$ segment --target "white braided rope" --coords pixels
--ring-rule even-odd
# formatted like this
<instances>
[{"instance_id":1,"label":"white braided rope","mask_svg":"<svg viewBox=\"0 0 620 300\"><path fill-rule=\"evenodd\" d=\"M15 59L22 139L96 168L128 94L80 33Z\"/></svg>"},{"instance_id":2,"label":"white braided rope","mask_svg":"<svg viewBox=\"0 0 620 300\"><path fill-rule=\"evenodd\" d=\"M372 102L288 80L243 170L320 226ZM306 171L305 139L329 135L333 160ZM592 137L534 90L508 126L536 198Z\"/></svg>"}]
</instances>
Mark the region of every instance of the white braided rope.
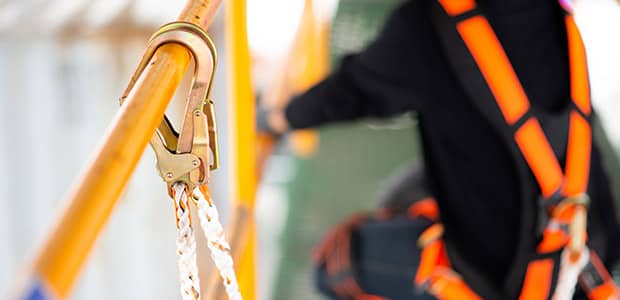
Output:
<instances>
[{"instance_id":1,"label":"white braided rope","mask_svg":"<svg viewBox=\"0 0 620 300\"><path fill-rule=\"evenodd\" d=\"M182 183L175 183L173 187L175 206L175 210L177 221L177 237L176 241L178 258L177 262L179 271L180 292L183 300L196 300L200 299L200 287L197 264L196 263L196 242L193 229L191 223L189 204L187 193L187 186Z\"/></svg>"},{"instance_id":2,"label":"white braided rope","mask_svg":"<svg viewBox=\"0 0 620 300\"><path fill-rule=\"evenodd\" d=\"M194 198L196 202L201 225L206 237L208 247L210 250L211 257L220 273L227 295L230 300L242 300L238 285L234 268L233 259L230 253L230 246L225 237L224 229L219 219L219 214L215 205L211 199L208 193L204 194L198 187L194 191Z\"/></svg>"},{"instance_id":3,"label":"white braided rope","mask_svg":"<svg viewBox=\"0 0 620 300\"><path fill-rule=\"evenodd\" d=\"M584 248L578 260L574 262L570 261L569 255L570 257L569 248L564 248L561 254L560 270L557 284L551 300L568 300L572 299L575 291L575 288L578 282L578 278L582 271L589 261L590 254L588 248Z\"/></svg>"}]
</instances>

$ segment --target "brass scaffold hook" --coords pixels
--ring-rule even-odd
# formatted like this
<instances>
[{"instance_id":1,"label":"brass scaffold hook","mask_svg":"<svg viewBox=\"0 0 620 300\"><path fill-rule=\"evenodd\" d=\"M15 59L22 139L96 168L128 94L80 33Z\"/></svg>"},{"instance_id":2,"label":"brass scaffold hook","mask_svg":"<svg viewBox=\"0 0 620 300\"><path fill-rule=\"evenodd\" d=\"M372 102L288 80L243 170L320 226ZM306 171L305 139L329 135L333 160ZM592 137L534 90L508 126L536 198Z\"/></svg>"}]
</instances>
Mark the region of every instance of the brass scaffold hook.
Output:
<instances>
[{"instance_id":1,"label":"brass scaffold hook","mask_svg":"<svg viewBox=\"0 0 620 300\"><path fill-rule=\"evenodd\" d=\"M170 191L173 184L177 182L187 183L190 192L198 185L205 185L209 179L209 171L219 168L219 157L214 102L209 98L217 59L215 47L207 33L200 27L191 23L183 22L174 22L162 26L151 38L143 56L120 100L121 104L128 95L158 48L165 44L172 43L180 44L189 50L193 58L195 67L192 82L185 109L185 114L180 132L176 132L166 115L150 142L157 158L157 167L160 175L167 184Z\"/></svg>"}]
</instances>

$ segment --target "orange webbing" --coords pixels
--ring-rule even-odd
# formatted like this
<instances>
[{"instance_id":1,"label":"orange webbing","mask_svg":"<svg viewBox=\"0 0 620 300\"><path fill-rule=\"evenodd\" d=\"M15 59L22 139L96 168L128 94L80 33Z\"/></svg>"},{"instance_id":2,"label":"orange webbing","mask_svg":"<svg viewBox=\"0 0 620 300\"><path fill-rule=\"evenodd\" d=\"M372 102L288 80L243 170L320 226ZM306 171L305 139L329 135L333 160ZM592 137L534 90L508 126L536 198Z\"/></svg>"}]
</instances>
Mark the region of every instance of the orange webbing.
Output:
<instances>
[{"instance_id":1,"label":"orange webbing","mask_svg":"<svg viewBox=\"0 0 620 300\"><path fill-rule=\"evenodd\" d=\"M428 280L439 263L440 256L443 249L443 242L440 240L436 240L424 246L420 258L420 263L416 274L415 281L416 285L422 285Z\"/></svg>"},{"instance_id":2,"label":"orange webbing","mask_svg":"<svg viewBox=\"0 0 620 300\"><path fill-rule=\"evenodd\" d=\"M423 199L416 202L409 206L407 214L409 218L413 218L424 217L430 220L435 221L439 219L439 209L434 198L428 197Z\"/></svg>"},{"instance_id":3,"label":"orange webbing","mask_svg":"<svg viewBox=\"0 0 620 300\"><path fill-rule=\"evenodd\" d=\"M563 178L562 170L550 146L538 121L534 118L530 118L519 128L515 134L515 140L541 188L542 196L547 197L552 196L562 184Z\"/></svg>"},{"instance_id":4,"label":"orange webbing","mask_svg":"<svg viewBox=\"0 0 620 300\"><path fill-rule=\"evenodd\" d=\"M528 119L516 132L514 138L537 181L545 198L549 198L562 187L563 196L574 196L586 192L589 176L591 144L591 130L588 121L575 111L570 114L569 134L567 150L566 177L538 120L534 118ZM482 16L476 16L457 23L457 29L469 50L492 93L502 114L508 125L515 125L529 109L530 102L502 46L486 18ZM582 113L588 116L591 112L586 56L581 37L572 17L568 15L566 22L569 47L571 91L572 100ZM548 299L555 261L551 258L533 261L529 263L519 299L536 300ZM441 255L443 245L438 240L428 243L422 253L421 265L416 276L416 284L427 282L437 267L437 255ZM565 246L570 236L560 228L547 228L538 249L541 253L558 250ZM438 0L450 16L458 15L476 7L474 1ZM453 284L449 284L449 289L444 287L439 299L448 299L453 296L457 299L463 299L465 292ZM565 210L566 216L554 216L556 222L569 225L574 215L573 208ZM600 294L605 295L614 290L605 284L593 290L591 294ZM438 276L447 284L450 278Z\"/></svg>"},{"instance_id":5,"label":"orange webbing","mask_svg":"<svg viewBox=\"0 0 620 300\"><path fill-rule=\"evenodd\" d=\"M591 140L591 131L589 123L577 112L573 111L570 116L569 139L568 137L567 154L565 172L565 184L563 188L563 194L566 196L574 196L586 192L588 184L590 170Z\"/></svg>"},{"instance_id":6,"label":"orange webbing","mask_svg":"<svg viewBox=\"0 0 620 300\"><path fill-rule=\"evenodd\" d=\"M428 284L428 292L440 300L477 300L482 299L474 292L473 292L460 276L459 276L450 268L446 253L442 242L435 242L442 248L438 253L439 257L438 257L429 274L428 277L423 279L416 278L416 283L419 287L420 283ZM434 248L436 245L432 245Z\"/></svg>"},{"instance_id":7,"label":"orange webbing","mask_svg":"<svg viewBox=\"0 0 620 300\"><path fill-rule=\"evenodd\" d=\"M544 229L543 236L541 241L537 247L537 252L542 254L546 253L550 253L558 250L565 246L569 242L570 238L568 234L562 230L554 230Z\"/></svg>"},{"instance_id":8,"label":"orange webbing","mask_svg":"<svg viewBox=\"0 0 620 300\"><path fill-rule=\"evenodd\" d=\"M443 240L440 238L443 228L441 224L434 224L423 232L419 240L418 244L422 244L422 252L420 257L420 261L414 282L418 286L427 287L427 291L436 297L440 300L477 300L482 299L474 293L462 279L451 269L451 265L448 258Z\"/></svg>"},{"instance_id":9,"label":"orange webbing","mask_svg":"<svg viewBox=\"0 0 620 300\"><path fill-rule=\"evenodd\" d=\"M476 6L476 2L473 0L438 0L443 7L446 12L451 16L456 16L464 13L468 11L473 10Z\"/></svg>"},{"instance_id":10,"label":"orange webbing","mask_svg":"<svg viewBox=\"0 0 620 300\"><path fill-rule=\"evenodd\" d=\"M572 16L569 15L565 17L566 19L566 26L568 38L568 46L570 61L570 63L571 96L575 104L584 114L588 115L591 113L590 90L588 77L587 62L585 50L581 36Z\"/></svg>"},{"instance_id":11,"label":"orange webbing","mask_svg":"<svg viewBox=\"0 0 620 300\"><path fill-rule=\"evenodd\" d=\"M528 265L524 282L519 299L520 300L543 300L547 299L551 287L552 273L553 272L554 262L552 258L545 259L532 261Z\"/></svg>"},{"instance_id":12,"label":"orange webbing","mask_svg":"<svg viewBox=\"0 0 620 300\"><path fill-rule=\"evenodd\" d=\"M620 299L620 291L615 283L613 279L600 259L594 251L590 251L590 262L594 267L601 277L603 279L604 283L590 290L587 290L588 287L581 286L586 290L586 292L589 300L616 300Z\"/></svg>"},{"instance_id":13,"label":"orange webbing","mask_svg":"<svg viewBox=\"0 0 620 300\"><path fill-rule=\"evenodd\" d=\"M476 16L461 22L457 25L457 29L477 64L491 91L507 123L512 126L526 113L530 106L529 101L509 60L488 21L482 16ZM548 197L555 193L562 184L564 177L560 166L538 121L531 119L516 132L515 139L534 174L541 188L543 196ZM585 192L588 180L591 136L588 122L574 113L571 117L571 125L568 151L566 187L564 191L565 195L573 195ZM577 107L586 114L591 112L587 66L584 47L580 35L572 17L567 15L566 22L569 45L571 76L571 95ZM440 1L448 13L456 8L458 1Z\"/></svg>"},{"instance_id":14,"label":"orange webbing","mask_svg":"<svg viewBox=\"0 0 620 300\"><path fill-rule=\"evenodd\" d=\"M440 223L434 223L434 224L430 226L423 231L418 238L418 242L417 243L420 248L425 249L427 245L433 242L440 240L441 236L443 235L444 231L443 225Z\"/></svg>"},{"instance_id":15,"label":"orange webbing","mask_svg":"<svg viewBox=\"0 0 620 300\"><path fill-rule=\"evenodd\" d=\"M469 49L496 100L501 111L508 124L512 125L516 122L526 113L530 106L529 101L509 60L488 21L482 16L476 16L461 22L457 26L458 31Z\"/></svg>"},{"instance_id":16,"label":"orange webbing","mask_svg":"<svg viewBox=\"0 0 620 300\"><path fill-rule=\"evenodd\" d=\"M572 235L570 229L567 231L560 226L568 226L566 227L577 225L572 222L582 214L587 214L586 207L580 204L568 203L558 205L552 210L551 219L557 226L548 226L544 229L542 239L537 248L537 252L542 254L557 251L564 247L570 242L576 247L584 245L587 238L587 234L584 226L582 234Z\"/></svg>"},{"instance_id":17,"label":"orange webbing","mask_svg":"<svg viewBox=\"0 0 620 300\"><path fill-rule=\"evenodd\" d=\"M442 284L441 290L435 296L440 300L481 300L481 298L471 290L463 280L459 278L447 278L445 277L441 279L445 281L437 284Z\"/></svg>"},{"instance_id":18,"label":"orange webbing","mask_svg":"<svg viewBox=\"0 0 620 300\"><path fill-rule=\"evenodd\" d=\"M619 293L618 288L614 283L614 282L610 280L592 290L588 294L588 299L593 300L616 300L620 299L620 291Z\"/></svg>"}]
</instances>

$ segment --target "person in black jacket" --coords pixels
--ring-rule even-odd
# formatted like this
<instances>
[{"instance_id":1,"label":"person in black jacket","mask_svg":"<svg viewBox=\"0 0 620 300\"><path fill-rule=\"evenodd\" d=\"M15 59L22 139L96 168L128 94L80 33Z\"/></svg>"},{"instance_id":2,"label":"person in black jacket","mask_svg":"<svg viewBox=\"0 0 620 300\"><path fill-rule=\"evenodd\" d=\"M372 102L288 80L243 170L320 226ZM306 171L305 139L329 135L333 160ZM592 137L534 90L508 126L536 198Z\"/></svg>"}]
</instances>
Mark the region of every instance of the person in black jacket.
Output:
<instances>
[{"instance_id":1,"label":"person in black jacket","mask_svg":"<svg viewBox=\"0 0 620 300\"><path fill-rule=\"evenodd\" d=\"M522 211L519 187L513 159L498 135L467 98L467 94L451 70L428 14L431 0L410 0L403 3L394 11L376 40L361 52L347 56L330 76L304 93L295 97L284 109L271 111L268 116L268 122L273 130L283 132L287 130L321 126L335 122L344 122L367 117L389 117L415 110L419 119L427 178L438 203L446 234L451 239L452 251L457 251L477 268L478 274L499 287L503 286L508 271L514 258ZM568 104L570 89L566 30L564 24L562 7L555 0L478 0L479 5L488 18L507 54L532 104L536 109L551 112L560 111ZM608 267L617 259L620 232L607 176L603 167L597 145L593 145L592 151L589 193L592 200L589 217L609 237L603 249L597 249ZM566 157L558 157L559 161L564 161Z\"/></svg>"}]
</instances>

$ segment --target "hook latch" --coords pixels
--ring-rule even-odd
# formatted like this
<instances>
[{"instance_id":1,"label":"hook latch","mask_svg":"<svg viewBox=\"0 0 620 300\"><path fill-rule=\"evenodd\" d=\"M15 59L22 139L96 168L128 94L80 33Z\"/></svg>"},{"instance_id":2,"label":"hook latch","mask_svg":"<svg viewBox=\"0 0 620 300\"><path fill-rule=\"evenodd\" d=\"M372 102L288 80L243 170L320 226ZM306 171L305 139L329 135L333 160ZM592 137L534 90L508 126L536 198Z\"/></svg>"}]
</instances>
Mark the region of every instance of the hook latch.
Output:
<instances>
[{"instance_id":1,"label":"hook latch","mask_svg":"<svg viewBox=\"0 0 620 300\"><path fill-rule=\"evenodd\" d=\"M128 95L159 47L169 43L174 43L182 45L191 53L195 67L190 91L187 100L181 131L177 133L166 115L149 143L157 156L157 167L161 176L170 189L173 183L181 181L187 184L192 191L195 186L206 184L209 179L209 171L219 168L219 156L214 103L209 97L211 90L217 59L215 47L212 41L205 31L195 24L184 22L174 22L162 26L151 38L143 56L120 100L121 104Z\"/></svg>"}]
</instances>

